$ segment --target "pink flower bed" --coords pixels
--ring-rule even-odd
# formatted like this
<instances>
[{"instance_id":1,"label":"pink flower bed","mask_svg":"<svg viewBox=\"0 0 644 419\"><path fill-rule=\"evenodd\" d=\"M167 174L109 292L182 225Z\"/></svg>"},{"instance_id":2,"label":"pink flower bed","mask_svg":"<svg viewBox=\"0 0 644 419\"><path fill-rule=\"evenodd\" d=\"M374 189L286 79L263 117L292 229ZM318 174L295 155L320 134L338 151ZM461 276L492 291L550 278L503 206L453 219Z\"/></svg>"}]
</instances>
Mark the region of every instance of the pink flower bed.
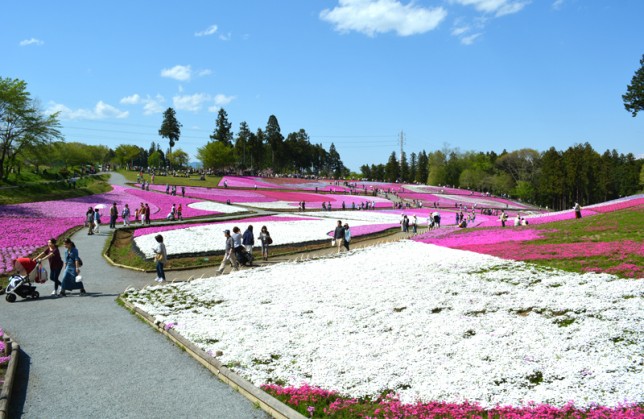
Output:
<instances>
[{"instance_id":1,"label":"pink flower bed","mask_svg":"<svg viewBox=\"0 0 644 419\"><path fill-rule=\"evenodd\" d=\"M525 244L507 241L492 243L487 243L483 246L480 244L467 244L447 246L464 250L474 251L508 259L523 260L565 259L595 257L603 255L618 259L624 259L631 255L644 256L644 244L632 241L612 242L596 242L574 243L548 244Z\"/></svg>"},{"instance_id":2,"label":"pink flower bed","mask_svg":"<svg viewBox=\"0 0 644 419\"><path fill-rule=\"evenodd\" d=\"M57 238L69 229L84 224L86 211L90 206L94 207L98 204L102 204L105 208L100 211L102 216L101 220L103 224L109 224L109 207L116 201L119 212L127 202L131 209L131 219L134 219L134 210L139 207L141 202L148 203L151 209L151 219L163 219L170 210L172 203L183 204L183 217L188 218L212 214L216 212L189 208L188 204L198 201L192 199L167 196L163 194L118 186L114 186L112 191L106 193L56 201L48 201L11 205L0 206L0 228L2 232L0 236L0 274L5 274L13 271L13 260L19 257L27 257L41 247L45 246L49 238Z\"/></svg>"},{"instance_id":3,"label":"pink flower bed","mask_svg":"<svg viewBox=\"0 0 644 419\"><path fill-rule=\"evenodd\" d=\"M248 177L224 176L218 185L219 187L223 187L226 180L228 187L251 188L255 187L269 189L294 189L312 191L318 190L320 192L349 192L350 188L344 186L345 180L339 181L337 186L336 181L328 179L314 180L294 178ZM380 189L396 191L402 191L404 185L392 183L361 181L346 180L349 184L356 185L357 190L366 191L370 191L374 189Z\"/></svg>"},{"instance_id":4,"label":"pink flower bed","mask_svg":"<svg viewBox=\"0 0 644 419\"><path fill-rule=\"evenodd\" d=\"M6 348L6 345L4 341L4 332L2 328L0 328L0 366L3 366L7 364L11 358L10 356L3 356ZM3 381L3 377L0 377L0 388L2 388Z\"/></svg>"},{"instance_id":5,"label":"pink flower bed","mask_svg":"<svg viewBox=\"0 0 644 419\"><path fill-rule=\"evenodd\" d=\"M306 385L299 387L283 387L268 383L260 388L304 414L313 417L348 417L371 418L476 418L549 419L579 418L594 419L632 419L644 417L644 407L636 404L625 404L615 407L593 405L588 408L578 408L571 402L561 407L544 404L528 403L524 406L500 406L490 409L486 409L475 403L420 402L413 404L404 404L392 392L373 401L343 397L335 392Z\"/></svg>"},{"instance_id":6,"label":"pink flower bed","mask_svg":"<svg viewBox=\"0 0 644 419\"><path fill-rule=\"evenodd\" d=\"M467 250L480 249L475 251L482 253L488 253L484 250L491 244L541 239L544 232L530 229L508 229L508 231L488 230L463 230L455 233L447 237L433 237L417 236L414 240L426 243L435 244L440 246ZM483 245L487 247L479 248Z\"/></svg>"},{"instance_id":7,"label":"pink flower bed","mask_svg":"<svg viewBox=\"0 0 644 419\"><path fill-rule=\"evenodd\" d=\"M228 188L227 189L219 188L189 187L185 187L186 196L192 198L196 198L220 202L226 202L227 200L238 203L247 202L271 202L271 199L266 197L258 192ZM151 185L150 189L158 192L165 193L165 186L161 185ZM177 193L177 196L181 196L181 190L179 186Z\"/></svg>"}]
</instances>

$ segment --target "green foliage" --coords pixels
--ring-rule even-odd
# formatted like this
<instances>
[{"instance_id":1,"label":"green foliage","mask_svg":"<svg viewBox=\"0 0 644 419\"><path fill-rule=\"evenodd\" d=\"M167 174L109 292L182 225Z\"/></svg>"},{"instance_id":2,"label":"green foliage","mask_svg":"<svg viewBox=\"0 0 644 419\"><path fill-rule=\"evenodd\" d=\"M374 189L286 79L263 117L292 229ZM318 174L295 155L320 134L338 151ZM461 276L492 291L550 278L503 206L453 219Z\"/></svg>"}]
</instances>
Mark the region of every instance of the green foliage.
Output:
<instances>
[{"instance_id":1,"label":"green foliage","mask_svg":"<svg viewBox=\"0 0 644 419\"><path fill-rule=\"evenodd\" d=\"M176 168L184 168L188 166L189 160L189 156L186 152L181 149L177 149L172 151L170 155L166 156L170 166Z\"/></svg>"},{"instance_id":2,"label":"green foliage","mask_svg":"<svg viewBox=\"0 0 644 419\"><path fill-rule=\"evenodd\" d=\"M637 116L638 112L644 109L644 54L640 60L640 68L635 73L630 83L627 87L627 92L622 97L624 104L626 110L632 113L633 117Z\"/></svg>"},{"instance_id":3,"label":"green foliage","mask_svg":"<svg viewBox=\"0 0 644 419\"><path fill-rule=\"evenodd\" d=\"M210 139L214 141L218 141L222 143L227 146L231 146L232 144L233 134L231 129L232 125L228 120L228 116L226 112L223 108L219 108L215 130L211 136L210 134Z\"/></svg>"},{"instance_id":4,"label":"green foliage","mask_svg":"<svg viewBox=\"0 0 644 419\"><path fill-rule=\"evenodd\" d=\"M38 107L37 102L32 99L27 89L27 83L20 79L0 78L0 175L6 180L10 172L20 163L20 159L24 152L29 148L32 152L56 139L62 139L62 135L59 130L60 125L56 115L44 116Z\"/></svg>"},{"instance_id":5,"label":"green foliage","mask_svg":"<svg viewBox=\"0 0 644 419\"><path fill-rule=\"evenodd\" d=\"M169 146L171 151L175 144L179 139L181 134L181 130L182 124L177 121L176 116L176 111L172 108L168 108L163 115L163 121L161 127L158 132L161 137L169 140Z\"/></svg>"},{"instance_id":6,"label":"green foliage","mask_svg":"<svg viewBox=\"0 0 644 419\"><path fill-rule=\"evenodd\" d=\"M210 141L205 146L198 148L197 155L198 158L201 162L204 168L221 169L234 164L234 149L230 146L226 146L223 142L217 141Z\"/></svg>"},{"instance_id":7,"label":"green foliage","mask_svg":"<svg viewBox=\"0 0 644 419\"><path fill-rule=\"evenodd\" d=\"M162 157L161 152L157 150L152 153L148 158L147 165L152 168L157 168L161 166L162 164Z\"/></svg>"}]
</instances>

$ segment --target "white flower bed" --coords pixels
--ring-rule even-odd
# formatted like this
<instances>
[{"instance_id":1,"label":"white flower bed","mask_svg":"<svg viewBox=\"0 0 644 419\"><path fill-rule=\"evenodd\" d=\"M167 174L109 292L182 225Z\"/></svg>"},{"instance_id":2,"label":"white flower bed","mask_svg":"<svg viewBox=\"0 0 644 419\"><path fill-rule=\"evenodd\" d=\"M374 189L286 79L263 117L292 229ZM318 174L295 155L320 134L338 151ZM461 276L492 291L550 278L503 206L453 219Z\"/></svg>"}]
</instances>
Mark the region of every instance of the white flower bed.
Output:
<instances>
[{"instance_id":1,"label":"white flower bed","mask_svg":"<svg viewBox=\"0 0 644 419\"><path fill-rule=\"evenodd\" d=\"M475 401L487 406L506 404L518 405L533 401L561 405L571 400L582 406L597 403L613 406L621 402L644 402L644 281L624 280L605 274L578 274L536 268L529 265L462 251L406 241L356 251L348 256L245 270L231 275L129 292L125 297L158 320L175 326L177 331L207 351L223 351L222 361L257 385L280 379L291 385L307 383L353 396L376 395L388 388L398 392L405 402L438 400L452 402Z\"/></svg>"},{"instance_id":2,"label":"white flower bed","mask_svg":"<svg viewBox=\"0 0 644 419\"><path fill-rule=\"evenodd\" d=\"M385 212L370 210L347 210L345 211L298 212L296 215L317 217L346 221L359 221L382 224L393 223L399 223L401 219L401 214L405 214L399 210L395 212ZM427 225L427 217L417 217L418 225ZM407 214L410 219L410 223L413 218L413 214L407 212ZM433 210L428 211L432 212Z\"/></svg>"},{"instance_id":3,"label":"white flower bed","mask_svg":"<svg viewBox=\"0 0 644 419\"><path fill-rule=\"evenodd\" d=\"M249 211L245 208L232 205L222 203L207 201L203 201L201 202L196 202L188 205L188 207L195 209L207 211L211 211L226 214L230 214L244 212Z\"/></svg>"},{"instance_id":4,"label":"white flower bed","mask_svg":"<svg viewBox=\"0 0 644 419\"><path fill-rule=\"evenodd\" d=\"M260 244L257 239L262 225L256 222L250 222L242 220L190 227L183 229L162 232L168 256L175 255L197 253L221 251L225 249L224 229L232 230L234 226L238 226L243 234L249 224L253 224L257 248ZM269 221L265 222L273 240L273 245L295 244L332 238L326 234L335 229L336 221L326 219L311 219L309 220L283 221ZM152 249L158 244L154 238L159 233L152 233L135 238L134 243L146 258L151 258L155 255ZM379 224L374 222L352 222L351 227L366 225Z\"/></svg>"},{"instance_id":5,"label":"white flower bed","mask_svg":"<svg viewBox=\"0 0 644 419\"><path fill-rule=\"evenodd\" d=\"M295 203L288 201L275 201L271 202L244 202L243 205L256 208L265 209L277 209L275 210L284 209L288 209L292 210L297 209L297 205Z\"/></svg>"}]
</instances>

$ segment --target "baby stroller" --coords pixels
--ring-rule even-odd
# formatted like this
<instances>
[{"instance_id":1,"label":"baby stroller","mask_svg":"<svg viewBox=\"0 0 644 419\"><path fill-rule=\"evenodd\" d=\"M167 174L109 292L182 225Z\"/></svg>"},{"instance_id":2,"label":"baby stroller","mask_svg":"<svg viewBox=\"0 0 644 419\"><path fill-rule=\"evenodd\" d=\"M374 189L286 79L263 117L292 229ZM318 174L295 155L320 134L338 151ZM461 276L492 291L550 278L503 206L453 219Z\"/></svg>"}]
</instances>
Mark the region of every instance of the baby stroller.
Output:
<instances>
[{"instance_id":1,"label":"baby stroller","mask_svg":"<svg viewBox=\"0 0 644 419\"><path fill-rule=\"evenodd\" d=\"M27 258L19 258L14 263L17 273L11 276L7 287L5 291L7 301L11 303L16 301L18 296L24 299L30 297L33 299L38 299L40 295L36 288L32 283L32 279L37 283L43 283L47 281L47 271L42 267L40 262Z\"/></svg>"},{"instance_id":2,"label":"baby stroller","mask_svg":"<svg viewBox=\"0 0 644 419\"><path fill-rule=\"evenodd\" d=\"M243 246L238 246L240 247L235 248L235 255L239 264L244 266L248 263L248 266L252 266L253 258L252 254L247 251Z\"/></svg>"}]
</instances>

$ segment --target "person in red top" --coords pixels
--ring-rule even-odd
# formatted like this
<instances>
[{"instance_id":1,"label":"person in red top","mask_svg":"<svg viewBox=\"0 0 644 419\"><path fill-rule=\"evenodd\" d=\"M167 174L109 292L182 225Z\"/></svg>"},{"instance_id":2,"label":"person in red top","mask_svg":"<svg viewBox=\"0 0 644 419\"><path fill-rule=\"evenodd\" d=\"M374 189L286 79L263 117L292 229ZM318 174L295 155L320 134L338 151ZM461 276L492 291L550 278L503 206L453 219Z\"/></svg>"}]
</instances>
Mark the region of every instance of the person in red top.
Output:
<instances>
[{"instance_id":1,"label":"person in red top","mask_svg":"<svg viewBox=\"0 0 644 419\"><path fill-rule=\"evenodd\" d=\"M36 261L40 261L49 260L50 272L50 278L54 283L54 290L51 295L58 295L59 289L61 285L59 278L61 272L64 264L55 238L51 238L48 242L47 248L36 257Z\"/></svg>"}]
</instances>

